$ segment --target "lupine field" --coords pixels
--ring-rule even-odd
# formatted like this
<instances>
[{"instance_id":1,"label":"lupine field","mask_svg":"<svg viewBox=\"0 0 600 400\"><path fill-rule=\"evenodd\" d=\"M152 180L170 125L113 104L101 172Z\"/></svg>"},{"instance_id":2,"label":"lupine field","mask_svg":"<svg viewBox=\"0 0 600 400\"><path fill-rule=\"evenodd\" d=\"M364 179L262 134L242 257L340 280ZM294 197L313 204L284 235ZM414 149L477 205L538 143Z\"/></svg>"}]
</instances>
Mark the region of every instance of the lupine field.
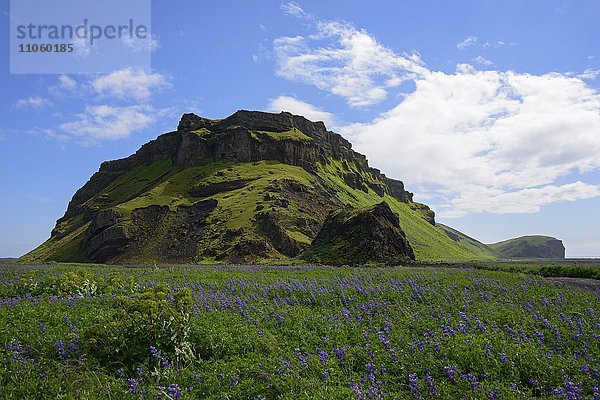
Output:
<instances>
[{"instance_id":1,"label":"lupine field","mask_svg":"<svg viewBox=\"0 0 600 400\"><path fill-rule=\"evenodd\" d=\"M397 268L207 267L135 268L96 266L0 266L0 399L182 399L191 398L238 399L517 399L540 398L599 399L600 339L600 293L558 284L539 277L513 273L455 268Z\"/></svg>"}]
</instances>

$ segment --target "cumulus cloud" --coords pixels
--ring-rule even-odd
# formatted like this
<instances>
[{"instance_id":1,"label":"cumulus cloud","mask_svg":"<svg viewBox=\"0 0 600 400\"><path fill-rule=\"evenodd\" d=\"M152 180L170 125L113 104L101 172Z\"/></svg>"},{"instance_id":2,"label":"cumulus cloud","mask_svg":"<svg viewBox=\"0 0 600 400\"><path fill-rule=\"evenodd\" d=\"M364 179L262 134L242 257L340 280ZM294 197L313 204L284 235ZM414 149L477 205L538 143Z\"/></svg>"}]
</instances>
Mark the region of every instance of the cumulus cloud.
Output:
<instances>
[{"instance_id":1,"label":"cumulus cloud","mask_svg":"<svg viewBox=\"0 0 600 400\"><path fill-rule=\"evenodd\" d=\"M317 21L315 25L316 33L309 36L281 37L274 40L274 49L277 60L277 75L287 79L312 84L320 89L345 98L348 104L353 107L362 107L379 103L387 97L388 90L399 85L404 81L412 79L427 71L418 54L397 54L376 41L367 31L355 29L351 24L328 21Z\"/></svg>"},{"instance_id":2,"label":"cumulus cloud","mask_svg":"<svg viewBox=\"0 0 600 400\"><path fill-rule=\"evenodd\" d=\"M501 213L536 212L542 205L560 201L568 201L599 196L598 185L579 182L557 185L556 181L574 171L584 173L600 168L600 94L578 78L553 73L538 75L493 71L478 71L468 65L459 65L455 73L430 72L415 81L416 89L399 104L370 123L348 125L341 132L351 137L357 148L389 174L406 180L409 185L422 185L436 188L445 200L438 209L446 216L458 216L466 213L487 212Z\"/></svg>"},{"instance_id":3,"label":"cumulus cloud","mask_svg":"<svg viewBox=\"0 0 600 400\"><path fill-rule=\"evenodd\" d=\"M287 111L297 115L301 115L313 121L323 121L329 129L336 124L333 114L322 110L315 106L292 97L286 96L281 96L276 98L271 99L267 107L267 111L276 112Z\"/></svg>"},{"instance_id":4,"label":"cumulus cloud","mask_svg":"<svg viewBox=\"0 0 600 400\"><path fill-rule=\"evenodd\" d=\"M42 109L46 107L51 104L49 100L39 96L34 96L24 99L20 99L15 103L16 107L21 108L27 108Z\"/></svg>"},{"instance_id":5,"label":"cumulus cloud","mask_svg":"<svg viewBox=\"0 0 600 400\"><path fill-rule=\"evenodd\" d=\"M478 40L479 39L475 36L469 36L459 43L457 45L457 49L462 50L466 48L474 45L477 44Z\"/></svg>"},{"instance_id":6,"label":"cumulus cloud","mask_svg":"<svg viewBox=\"0 0 600 400\"><path fill-rule=\"evenodd\" d=\"M157 90L170 86L169 80L165 75L158 73L128 68L98 77L90 82L92 88L97 94L113 96L120 98L130 98L138 100L145 100L149 98L153 90Z\"/></svg>"},{"instance_id":7,"label":"cumulus cloud","mask_svg":"<svg viewBox=\"0 0 600 400\"><path fill-rule=\"evenodd\" d=\"M155 121L157 113L150 107L138 105L123 107L118 107L107 105L100 105L96 106L87 106L84 112L77 115L75 120L61 124L60 128L72 137L80 138L86 144L93 144L103 140L113 140L125 138L134 132L142 130L146 128Z\"/></svg>"}]
</instances>

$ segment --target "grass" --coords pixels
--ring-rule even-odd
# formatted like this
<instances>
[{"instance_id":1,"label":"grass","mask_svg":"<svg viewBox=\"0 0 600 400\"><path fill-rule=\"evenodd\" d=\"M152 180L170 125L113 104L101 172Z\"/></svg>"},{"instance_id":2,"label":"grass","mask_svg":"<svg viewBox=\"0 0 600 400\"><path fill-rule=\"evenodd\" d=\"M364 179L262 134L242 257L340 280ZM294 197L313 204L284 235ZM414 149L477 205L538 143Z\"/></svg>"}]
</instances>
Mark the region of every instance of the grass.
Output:
<instances>
[{"instance_id":1,"label":"grass","mask_svg":"<svg viewBox=\"0 0 600 400\"><path fill-rule=\"evenodd\" d=\"M257 140L261 141L264 136L274 139L278 141L287 140L291 140L307 142L311 142L313 139L305 134L297 128L293 128L289 130L281 132L276 132L256 130L251 130L250 132L252 137Z\"/></svg>"},{"instance_id":2,"label":"grass","mask_svg":"<svg viewBox=\"0 0 600 400\"><path fill-rule=\"evenodd\" d=\"M131 268L88 265L33 266L0 264L0 398L130 399L179 398L349 399L373 396L377 398L491 398L514 399L553 398L591 398L597 392L600 364L598 297L593 293L517 273L458 268L357 268L164 266ZM184 357L180 351L188 345L192 353ZM123 315L124 307L133 307L136 311ZM149 350L156 346L156 358Z\"/></svg>"}]
</instances>

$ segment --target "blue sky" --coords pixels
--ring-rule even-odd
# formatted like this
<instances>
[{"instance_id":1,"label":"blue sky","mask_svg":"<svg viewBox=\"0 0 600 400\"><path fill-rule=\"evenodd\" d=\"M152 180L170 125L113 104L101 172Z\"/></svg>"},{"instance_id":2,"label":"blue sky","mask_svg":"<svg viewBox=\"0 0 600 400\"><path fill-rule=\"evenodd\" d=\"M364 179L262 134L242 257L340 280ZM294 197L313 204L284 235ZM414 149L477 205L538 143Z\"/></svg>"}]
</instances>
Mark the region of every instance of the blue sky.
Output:
<instances>
[{"instance_id":1,"label":"blue sky","mask_svg":"<svg viewBox=\"0 0 600 400\"><path fill-rule=\"evenodd\" d=\"M102 161L124 157L136 151L144 143L176 127L181 113L192 111L211 118L223 118L238 109L285 110L324 120L330 128L346 136L372 163L390 176L404 181L417 200L433 206L440 220L486 243L526 234L547 234L563 239L569 257L600 256L600 82L599 1L522 1L398 2L303 1L294 3L274 1L169 2L152 1L152 70L124 69L101 75L9 75L8 45L10 13L8 2L1 2L0 52L0 185L2 189L0 215L0 257L19 256L45 240L73 194L96 171Z\"/></svg>"}]
</instances>

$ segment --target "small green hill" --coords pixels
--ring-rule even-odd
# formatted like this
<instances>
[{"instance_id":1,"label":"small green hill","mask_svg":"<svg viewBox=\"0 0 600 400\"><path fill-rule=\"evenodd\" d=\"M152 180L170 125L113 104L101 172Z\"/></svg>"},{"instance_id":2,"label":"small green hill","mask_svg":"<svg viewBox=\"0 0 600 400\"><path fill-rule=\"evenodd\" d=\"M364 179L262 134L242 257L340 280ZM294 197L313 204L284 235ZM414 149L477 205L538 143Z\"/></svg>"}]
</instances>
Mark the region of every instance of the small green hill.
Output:
<instances>
[{"instance_id":1,"label":"small green hill","mask_svg":"<svg viewBox=\"0 0 600 400\"><path fill-rule=\"evenodd\" d=\"M328 215L345 206L360 208L386 202L398 218L417 260L465 260L487 258L494 256L468 241L451 239L442 227L435 226L434 213L425 205L414 202L401 181L391 179L368 165L364 156L352 150L351 144L339 135L326 129L324 124L287 113L276 114L248 111L239 111L223 120L211 120L187 113L183 116L176 131L167 133L144 145L134 154L124 159L106 162L72 198L63 217L59 219L48 240L20 259L24 261L54 261L132 263L171 262L211 263L218 262L253 263L288 262L300 256L315 239Z\"/></svg>"},{"instance_id":2,"label":"small green hill","mask_svg":"<svg viewBox=\"0 0 600 400\"><path fill-rule=\"evenodd\" d=\"M491 248L499 253L504 258L565 258L565 247L561 241L553 237L538 235L524 236L488 245Z\"/></svg>"}]
</instances>

